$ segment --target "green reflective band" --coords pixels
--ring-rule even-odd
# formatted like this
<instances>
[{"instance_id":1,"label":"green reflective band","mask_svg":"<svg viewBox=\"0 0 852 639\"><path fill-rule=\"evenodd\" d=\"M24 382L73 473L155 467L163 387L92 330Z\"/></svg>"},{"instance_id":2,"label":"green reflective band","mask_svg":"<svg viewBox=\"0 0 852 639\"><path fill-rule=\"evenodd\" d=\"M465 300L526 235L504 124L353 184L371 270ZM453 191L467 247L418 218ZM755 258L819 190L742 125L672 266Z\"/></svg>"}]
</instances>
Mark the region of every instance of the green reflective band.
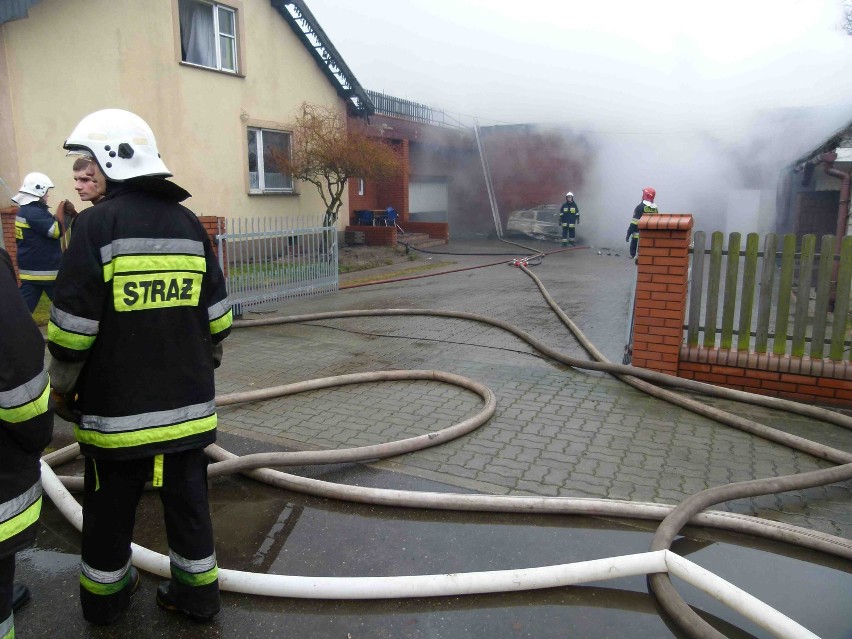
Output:
<instances>
[{"instance_id":1,"label":"green reflective band","mask_svg":"<svg viewBox=\"0 0 852 639\"><path fill-rule=\"evenodd\" d=\"M129 584L130 576L129 570L121 579L116 582L110 583L103 583L97 582L82 574L80 576L80 585L92 594L104 596L114 594L120 591Z\"/></svg>"},{"instance_id":2,"label":"green reflective band","mask_svg":"<svg viewBox=\"0 0 852 639\"><path fill-rule=\"evenodd\" d=\"M153 487L162 487L163 483L163 464L164 458L162 454L154 456L154 466L152 479L152 483Z\"/></svg>"},{"instance_id":3,"label":"green reflective band","mask_svg":"<svg viewBox=\"0 0 852 639\"><path fill-rule=\"evenodd\" d=\"M215 429L217 425L217 414L172 425L150 428L138 431L115 432L109 434L75 426L75 436L79 443L107 449L126 448L179 439L206 432Z\"/></svg>"},{"instance_id":4,"label":"green reflective band","mask_svg":"<svg viewBox=\"0 0 852 639\"><path fill-rule=\"evenodd\" d=\"M184 584L191 586L204 586L212 583L216 581L218 577L218 565L207 571L200 573L193 573L187 572L171 564L171 573L177 580Z\"/></svg>"},{"instance_id":5,"label":"green reflective band","mask_svg":"<svg viewBox=\"0 0 852 639\"><path fill-rule=\"evenodd\" d=\"M20 423L34 418L47 412L49 407L50 387L48 383L42 393L37 399L13 408L0 408L0 420L10 423Z\"/></svg>"},{"instance_id":6,"label":"green reflective band","mask_svg":"<svg viewBox=\"0 0 852 639\"><path fill-rule=\"evenodd\" d=\"M229 309L227 313L215 320L210 322L210 330L211 334L216 334L231 327L233 319L232 311Z\"/></svg>"},{"instance_id":7,"label":"green reflective band","mask_svg":"<svg viewBox=\"0 0 852 639\"><path fill-rule=\"evenodd\" d=\"M33 504L17 515L0 524L0 541L4 541L11 538L25 530L37 522L40 512L43 498L39 497Z\"/></svg>"},{"instance_id":8,"label":"green reflective band","mask_svg":"<svg viewBox=\"0 0 852 639\"><path fill-rule=\"evenodd\" d=\"M52 274L39 275L23 273L19 273L20 280L35 281L51 281L56 279L56 274L55 272Z\"/></svg>"},{"instance_id":9,"label":"green reflective band","mask_svg":"<svg viewBox=\"0 0 852 639\"><path fill-rule=\"evenodd\" d=\"M9 616L4 620L0 621L0 639L15 639L14 622L14 617L12 612L10 610Z\"/></svg>"},{"instance_id":10,"label":"green reflective band","mask_svg":"<svg viewBox=\"0 0 852 639\"><path fill-rule=\"evenodd\" d=\"M203 275L199 273L185 272L172 272L159 274L116 275L113 280L113 294L115 310L119 312L188 306L198 306Z\"/></svg>"},{"instance_id":11,"label":"green reflective band","mask_svg":"<svg viewBox=\"0 0 852 639\"><path fill-rule=\"evenodd\" d=\"M48 326L48 340L60 346L73 350L83 351L91 348L96 338L94 335L83 335L66 331L57 326L53 321L49 321Z\"/></svg>"},{"instance_id":12,"label":"green reflective band","mask_svg":"<svg viewBox=\"0 0 852 639\"><path fill-rule=\"evenodd\" d=\"M149 272L192 271L203 273L206 271L206 261L204 257L185 255L126 255L114 257L111 261L103 266L104 282L109 281L115 274Z\"/></svg>"}]
</instances>

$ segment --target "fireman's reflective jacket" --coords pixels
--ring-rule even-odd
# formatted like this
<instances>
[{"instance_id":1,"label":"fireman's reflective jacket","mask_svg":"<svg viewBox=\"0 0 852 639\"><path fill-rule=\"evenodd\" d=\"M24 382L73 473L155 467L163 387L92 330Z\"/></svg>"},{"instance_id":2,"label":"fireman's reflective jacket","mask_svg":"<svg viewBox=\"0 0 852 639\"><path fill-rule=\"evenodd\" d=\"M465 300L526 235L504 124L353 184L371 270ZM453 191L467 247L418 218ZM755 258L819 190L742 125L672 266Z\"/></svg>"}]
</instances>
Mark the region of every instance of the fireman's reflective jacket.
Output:
<instances>
[{"instance_id":1,"label":"fireman's reflective jacket","mask_svg":"<svg viewBox=\"0 0 852 639\"><path fill-rule=\"evenodd\" d=\"M37 201L21 206L15 218L15 227L17 250L17 257L20 279L47 282L55 280L62 258L60 239L63 232L62 225L51 215L45 202Z\"/></svg>"},{"instance_id":2,"label":"fireman's reflective jacket","mask_svg":"<svg viewBox=\"0 0 852 639\"><path fill-rule=\"evenodd\" d=\"M78 397L75 407L83 414L75 433L83 453L94 458L136 458L205 446L216 440L216 425L213 346L229 335L232 319L223 276L206 231L193 212L178 203L190 195L179 186L161 178L137 178L121 183L110 183L106 197L77 221L74 234L58 276L48 330L49 350L56 359L67 362L85 362L76 387Z\"/></svg>"},{"instance_id":3,"label":"fireman's reflective jacket","mask_svg":"<svg viewBox=\"0 0 852 639\"><path fill-rule=\"evenodd\" d=\"M29 545L35 537L42 500L39 457L50 441L53 429L53 413L50 403L50 388L48 374L44 367L44 338L32 318L20 295L9 255L0 248L0 558L5 558Z\"/></svg>"},{"instance_id":4,"label":"fireman's reflective jacket","mask_svg":"<svg viewBox=\"0 0 852 639\"><path fill-rule=\"evenodd\" d=\"M626 234L626 241L629 241L632 237L638 239L639 231L638 222L644 214L657 214L658 210L657 206L649 201L643 200L640 204L635 207L633 215Z\"/></svg>"}]
</instances>

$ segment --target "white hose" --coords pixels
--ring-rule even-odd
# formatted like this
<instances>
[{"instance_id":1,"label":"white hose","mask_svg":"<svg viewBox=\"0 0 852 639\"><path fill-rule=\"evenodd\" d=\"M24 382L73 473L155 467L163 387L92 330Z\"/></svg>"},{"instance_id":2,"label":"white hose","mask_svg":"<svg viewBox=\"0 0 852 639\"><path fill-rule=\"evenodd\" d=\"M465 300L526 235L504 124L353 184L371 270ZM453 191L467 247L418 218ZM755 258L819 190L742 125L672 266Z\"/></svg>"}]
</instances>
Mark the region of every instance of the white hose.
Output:
<instances>
[{"instance_id":1,"label":"white hose","mask_svg":"<svg viewBox=\"0 0 852 639\"><path fill-rule=\"evenodd\" d=\"M279 597L340 600L362 600L430 597L509 592L569 586L612 579L657 573L670 572L729 606L777 636L785 639L817 637L778 611L710 572L668 550L664 550L550 566L508 570L387 577L310 577L256 573L223 569L219 570L220 588L232 592ZM42 479L44 490L61 512L78 530L82 530L82 508L63 485L48 464L42 460ZM169 557L132 543L133 565L163 577L169 577Z\"/></svg>"}]
</instances>

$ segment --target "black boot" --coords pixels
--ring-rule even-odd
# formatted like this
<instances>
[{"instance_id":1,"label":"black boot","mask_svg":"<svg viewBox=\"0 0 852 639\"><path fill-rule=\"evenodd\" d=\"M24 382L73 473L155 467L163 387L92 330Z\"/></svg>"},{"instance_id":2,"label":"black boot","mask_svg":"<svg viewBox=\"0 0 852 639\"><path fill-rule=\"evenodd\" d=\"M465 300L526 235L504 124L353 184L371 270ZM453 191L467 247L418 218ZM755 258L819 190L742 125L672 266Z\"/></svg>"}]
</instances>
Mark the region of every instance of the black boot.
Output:
<instances>
[{"instance_id":1,"label":"black boot","mask_svg":"<svg viewBox=\"0 0 852 639\"><path fill-rule=\"evenodd\" d=\"M208 602L207 610L191 610L185 601L180 601L178 596L173 593L171 586L171 582L167 581L159 584L157 591L156 601L159 607L170 612L179 612L185 614L195 621L204 623L212 620L215 615L219 612L220 605L218 601L218 596L216 603Z\"/></svg>"},{"instance_id":2,"label":"black boot","mask_svg":"<svg viewBox=\"0 0 852 639\"><path fill-rule=\"evenodd\" d=\"M19 583L14 583L13 586L12 607L13 611L17 612L21 608L29 602L32 597L31 592L25 584Z\"/></svg>"}]
</instances>

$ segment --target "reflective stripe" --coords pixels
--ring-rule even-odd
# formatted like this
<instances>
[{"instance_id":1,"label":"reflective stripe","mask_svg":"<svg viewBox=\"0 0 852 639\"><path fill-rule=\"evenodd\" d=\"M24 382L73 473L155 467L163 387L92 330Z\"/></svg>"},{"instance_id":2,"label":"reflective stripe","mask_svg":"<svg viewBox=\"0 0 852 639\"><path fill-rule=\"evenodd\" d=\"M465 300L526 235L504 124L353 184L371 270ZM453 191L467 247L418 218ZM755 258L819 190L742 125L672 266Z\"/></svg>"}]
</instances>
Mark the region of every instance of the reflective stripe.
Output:
<instances>
[{"instance_id":1,"label":"reflective stripe","mask_svg":"<svg viewBox=\"0 0 852 639\"><path fill-rule=\"evenodd\" d=\"M15 225L24 228L30 228L30 227L26 219L26 218L21 217L16 215L15 220Z\"/></svg>"},{"instance_id":2,"label":"reflective stripe","mask_svg":"<svg viewBox=\"0 0 852 639\"><path fill-rule=\"evenodd\" d=\"M160 256L150 255L128 256L121 256L114 258L111 262L104 265L103 274L105 283L118 273L190 271L202 273L206 271L206 261L203 257L171 254Z\"/></svg>"},{"instance_id":3,"label":"reflective stripe","mask_svg":"<svg viewBox=\"0 0 852 639\"><path fill-rule=\"evenodd\" d=\"M117 270L116 263L124 256L137 256L144 260L146 256L197 256L204 260L204 245L201 241L186 239L127 238L115 240L110 244L101 248L101 256L104 272L104 281L109 281ZM155 267L148 270L162 270L162 267ZM206 261L200 271L206 270Z\"/></svg>"},{"instance_id":4,"label":"reflective stripe","mask_svg":"<svg viewBox=\"0 0 852 639\"><path fill-rule=\"evenodd\" d=\"M26 270L19 270L19 275L21 280L40 281L55 280L59 270L42 271Z\"/></svg>"},{"instance_id":5,"label":"reflective stripe","mask_svg":"<svg viewBox=\"0 0 852 639\"><path fill-rule=\"evenodd\" d=\"M9 616L4 620L0 624L0 639L14 639L15 635L14 630L14 616L12 612L10 612Z\"/></svg>"},{"instance_id":6,"label":"reflective stripe","mask_svg":"<svg viewBox=\"0 0 852 639\"><path fill-rule=\"evenodd\" d=\"M172 425L209 416L215 414L215 400L170 410L115 417L106 417L90 415L83 415L80 426L84 430L94 430L109 434L137 431L141 429Z\"/></svg>"},{"instance_id":7,"label":"reflective stripe","mask_svg":"<svg viewBox=\"0 0 852 639\"><path fill-rule=\"evenodd\" d=\"M115 240L110 244L101 248L101 255L102 263L106 264L121 255L146 254L180 254L204 256L204 246L201 241L188 239L173 239L167 238L163 239L151 238L125 238Z\"/></svg>"},{"instance_id":8,"label":"reflective stripe","mask_svg":"<svg viewBox=\"0 0 852 639\"><path fill-rule=\"evenodd\" d=\"M231 304L228 298L225 299L212 305L213 306L208 307L208 317L211 322L225 315L231 308Z\"/></svg>"},{"instance_id":9,"label":"reflective stripe","mask_svg":"<svg viewBox=\"0 0 852 639\"><path fill-rule=\"evenodd\" d=\"M50 313L50 320L48 324L48 340L61 346L74 350L87 350L92 346L99 330L99 321L72 315L53 306Z\"/></svg>"},{"instance_id":10,"label":"reflective stripe","mask_svg":"<svg viewBox=\"0 0 852 639\"><path fill-rule=\"evenodd\" d=\"M41 481L39 480L24 493L0 505L0 541L10 539L36 522L40 513L42 501L42 488Z\"/></svg>"},{"instance_id":11,"label":"reflective stripe","mask_svg":"<svg viewBox=\"0 0 852 639\"><path fill-rule=\"evenodd\" d=\"M48 340L53 343L66 348L80 351L90 349L95 340L95 336L86 336L62 330L51 321L48 324Z\"/></svg>"},{"instance_id":12,"label":"reflective stripe","mask_svg":"<svg viewBox=\"0 0 852 639\"><path fill-rule=\"evenodd\" d=\"M55 221L48 230L47 235L52 238L57 239L59 238L61 234L60 230L60 226L58 222L59 221Z\"/></svg>"},{"instance_id":13,"label":"reflective stripe","mask_svg":"<svg viewBox=\"0 0 852 639\"><path fill-rule=\"evenodd\" d=\"M170 549L169 554L171 566L171 571L174 577L179 581L190 586L203 586L214 582L218 577L218 568L215 553L208 557L198 560L190 560L182 557Z\"/></svg>"},{"instance_id":14,"label":"reflective stripe","mask_svg":"<svg viewBox=\"0 0 852 639\"><path fill-rule=\"evenodd\" d=\"M217 426L217 414L210 416L177 424L158 427L151 427L143 430L132 432L106 433L85 429L80 426L75 426L75 436L79 443L106 449L126 448L175 440L215 430Z\"/></svg>"},{"instance_id":15,"label":"reflective stripe","mask_svg":"<svg viewBox=\"0 0 852 639\"><path fill-rule=\"evenodd\" d=\"M99 328L99 321L78 316L72 315L53 306L50 313L50 319L56 326L68 331L92 336L97 335Z\"/></svg>"},{"instance_id":16,"label":"reflective stripe","mask_svg":"<svg viewBox=\"0 0 852 639\"><path fill-rule=\"evenodd\" d=\"M131 563L130 558L124 567L116 571L100 571L81 561L81 567L80 584L88 591L97 595L110 595L120 591L129 583L129 571Z\"/></svg>"},{"instance_id":17,"label":"reflective stripe","mask_svg":"<svg viewBox=\"0 0 852 639\"><path fill-rule=\"evenodd\" d=\"M50 383L48 373L43 370L35 378L12 390L0 392L0 419L8 423L20 423L46 413L49 409Z\"/></svg>"},{"instance_id":18,"label":"reflective stripe","mask_svg":"<svg viewBox=\"0 0 852 639\"><path fill-rule=\"evenodd\" d=\"M44 388L49 382L49 377L46 370L43 370L32 379L17 387L6 391L0 391L0 409L10 409L35 400L39 398Z\"/></svg>"},{"instance_id":19,"label":"reflective stripe","mask_svg":"<svg viewBox=\"0 0 852 639\"><path fill-rule=\"evenodd\" d=\"M210 331L213 336L231 327L232 325L233 317L231 309L228 309L225 315L215 320L210 322Z\"/></svg>"},{"instance_id":20,"label":"reflective stripe","mask_svg":"<svg viewBox=\"0 0 852 639\"><path fill-rule=\"evenodd\" d=\"M162 487L163 483L163 464L164 458L162 454L154 456L154 465L152 479L152 483L153 487Z\"/></svg>"}]
</instances>

